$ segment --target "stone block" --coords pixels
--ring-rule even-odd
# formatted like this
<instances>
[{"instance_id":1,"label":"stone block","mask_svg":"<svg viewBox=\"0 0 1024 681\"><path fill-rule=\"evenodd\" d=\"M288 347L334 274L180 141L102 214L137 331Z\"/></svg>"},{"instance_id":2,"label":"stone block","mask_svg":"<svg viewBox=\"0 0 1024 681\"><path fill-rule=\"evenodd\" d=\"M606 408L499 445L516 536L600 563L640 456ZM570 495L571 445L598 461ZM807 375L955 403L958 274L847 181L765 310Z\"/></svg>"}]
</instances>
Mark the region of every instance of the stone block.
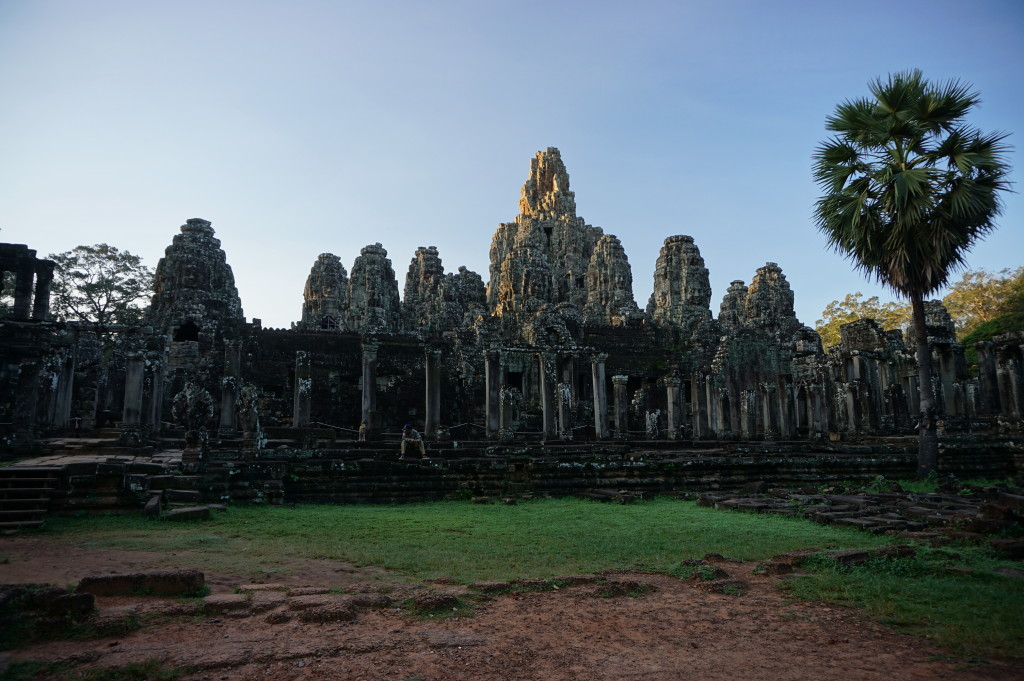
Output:
<instances>
[{"instance_id":1,"label":"stone block","mask_svg":"<svg viewBox=\"0 0 1024 681\"><path fill-rule=\"evenodd\" d=\"M65 593L50 600L46 609L48 615L59 617L66 617L76 620L84 619L95 610L95 596L90 593Z\"/></svg>"},{"instance_id":2,"label":"stone block","mask_svg":"<svg viewBox=\"0 0 1024 681\"><path fill-rule=\"evenodd\" d=\"M167 489L164 494L170 503L185 503L200 504L202 501L202 493L196 490Z\"/></svg>"},{"instance_id":3,"label":"stone block","mask_svg":"<svg viewBox=\"0 0 1024 681\"><path fill-rule=\"evenodd\" d=\"M597 575L589 574L572 574L570 575L561 575L554 578L554 582L560 582L568 586L573 586L585 584L590 584L595 582L599 579Z\"/></svg>"},{"instance_id":4,"label":"stone block","mask_svg":"<svg viewBox=\"0 0 1024 681\"><path fill-rule=\"evenodd\" d=\"M210 509L205 506L195 506L189 507L173 509L166 512L163 517L166 520L181 520L210 519Z\"/></svg>"},{"instance_id":5,"label":"stone block","mask_svg":"<svg viewBox=\"0 0 1024 681\"><path fill-rule=\"evenodd\" d=\"M251 593L251 604L253 611L260 612L273 609L284 604L287 599L286 593L279 591L275 591L267 590L265 591L259 591Z\"/></svg>"},{"instance_id":6,"label":"stone block","mask_svg":"<svg viewBox=\"0 0 1024 681\"><path fill-rule=\"evenodd\" d=\"M778 575L791 573L793 570L791 564L784 562L768 561L766 562L758 563L754 570L755 574L772 575Z\"/></svg>"},{"instance_id":7,"label":"stone block","mask_svg":"<svg viewBox=\"0 0 1024 681\"><path fill-rule=\"evenodd\" d=\"M178 571L160 571L145 573L94 576L83 578L76 589L76 593L87 593L98 596L126 595L130 594L145 595L178 596L197 592L203 588L205 579L203 572L195 570L182 570Z\"/></svg>"},{"instance_id":8,"label":"stone block","mask_svg":"<svg viewBox=\"0 0 1024 681\"><path fill-rule=\"evenodd\" d=\"M107 575L86 577L81 580L76 588L76 593L89 593L95 596L110 596L137 593L142 578L142 574L124 574L120 575Z\"/></svg>"},{"instance_id":9,"label":"stone block","mask_svg":"<svg viewBox=\"0 0 1024 681\"><path fill-rule=\"evenodd\" d=\"M393 601L389 596L382 594L365 594L353 594L349 599L350 603L357 608L374 609L381 609L389 607L393 605Z\"/></svg>"},{"instance_id":10,"label":"stone block","mask_svg":"<svg viewBox=\"0 0 1024 681\"><path fill-rule=\"evenodd\" d=\"M144 573L141 582L141 589L145 592L163 596L176 596L199 593L205 585L205 576L203 572L196 570L169 570Z\"/></svg>"},{"instance_id":11,"label":"stone block","mask_svg":"<svg viewBox=\"0 0 1024 681\"><path fill-rule=\"evenodd\" d=\"M143 509L144 516L151 517L159 517L163 507L163 501L162 494L153 494L146 503Z\"/></svg>"},{"instance_id":12,"label":"stone block","mask_svg":"<svg viewBox=\"0 0 1024 681\"><path fill-rule=\"evenodd\" d=\"M175 476L169 475L151 475L149 478L149 489L154 490L161 490L168 489L173 482Z\"/></svg>"},{"instance_id":13,"label":"stone block","mask_svg":"<svg viewBox=\"0 0 1024 681\"><path fill-rule=\"evenodd\" d=\"M749 587L748 583L742 580L736 579L723 579L721 580L702 582L697 583L698 588L715 593L728 594L746 591Z\"/></svg>"},{"instance_id":14,"label":"stone block","mask_svg":"<svg viewBox=\"0 0 1024 681\"><path fill-rule=\"evenodd\" d=\"M219 594L207 596L204 600L204 611L208 614L221 614L236 611L243 611L249 609L249 597L245 594Z\"/></svg>"},{"instance_id":15,"label":"stone block","mask_svg":"<svg viewBox=\"0 0 1024 681\"><path fill-rule=\"evenodd\" d=\"M357 610L351 602L339 600L328 604L303 610L299 614L299 619L304 622L315 623L321 623L343 621L350 621L355 619L357 615Z\"/></svg>"},{"instance_id":16,"label":"stone block","mask_svg":"<svg viewBox=\"0 0 1024 681\"><path fill-rule=\"evenodd\" d=\"M318 594L312 595L289 596L287 603L289 609L299 611L305 610L313 608L326 607L339 601L343 597L331 594Z\"/></svg>"},{"instance_id":17,"label":"stone block","mask_svg":"<svg viewBox=\"0 0 1024 681\"><path fill-rule=\"evenodd\" d=\"M245 593L250 593L264 591L288 591L287 585L281 584L273 584L248 584L239 586L238 590Z\"/></svg>"},{"instance_id":18,"label":"stone block","mask_svg":"<svg viewBox=\"0 0 1024 681\"><path fill-rule=\"evenodd\" d=\"M288 592L290 596L307 596L328 594L332 591L326 587L297 587L295 588L291 588Z\"/></svg>"}]
</instances>

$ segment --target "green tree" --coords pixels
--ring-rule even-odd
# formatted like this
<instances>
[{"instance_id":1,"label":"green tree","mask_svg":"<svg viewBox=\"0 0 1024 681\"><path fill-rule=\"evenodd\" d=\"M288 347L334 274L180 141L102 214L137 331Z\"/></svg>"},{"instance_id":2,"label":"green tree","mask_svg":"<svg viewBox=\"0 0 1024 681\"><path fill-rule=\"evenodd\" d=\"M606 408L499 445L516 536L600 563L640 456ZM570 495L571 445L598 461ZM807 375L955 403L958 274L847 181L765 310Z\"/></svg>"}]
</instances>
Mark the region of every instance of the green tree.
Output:
<instances>
[{"instance_id":1,"label":"green tree","mask_svg":"<svg viewBox=\"0 0 1024 681\"><path fill-rule=\"evenodd\" d=\"M1001 211L1000 191L1008 190L1005 133L985 134L965 124L965 116L980 101L969 85L956 81L932 84L919 71L914 69L870 82L870 97L843 101L826 120L826 128L836 134L816 148L813 159L814 177L823 192L815 207L815 221L831 247L851 260L855 267L911 301L919 369L920 401L918 475L922 477L937 469L936 413L932 391L932 368L925 327L923 299L946 284L951 273L964 265L965 252L980 238L994 229L994 219Z\"/></svg>"},{"instance_id":2,"label":"green tree","mask_svg":"<svg viewBox=\"0 0 1024 681\"><path fill-rule=\"evenodd\" d=\"M958 336L962 340L971 335L981 326L1005 315L1024 314L1024 266L1012 270L1008 268L995 273L982 269L966 271L960 280L952 285L948 293L943 299L943 303L956 323Z\"/></svg>"},{"instance_id":3,"label":"green tree","mask_svg":"<svg viewBox=\"0 0 1024 681\"><path fill-rule=\"evenodd\" d=\"M910 323L910 306L892 301L880 302L878 295L864 300L861 292L846 294L842 301L835 300L828 304L822 313L822 318L815 322L816 329L821 336L824 348L840 344L840 327L845 324L866 318L875 319L885 330L902 329Z\"/></svg>"},{"instance_id":4,"label":"green tree","mask_svg":"<svg viewBox=\"0 0 1024 681\"><path fill-rule=\"evenodd\" d=\"M105 244L98 244L93 246L78 246L70 251L49 256L56 264L52 288L51 311L55 318L64 321L73 320L91 323L98 334L103 334L112 325L138 323L142 317L144 305L148 302L152 287L152 272L142 262L140 257Z\"/></svg>"}]
</instances>

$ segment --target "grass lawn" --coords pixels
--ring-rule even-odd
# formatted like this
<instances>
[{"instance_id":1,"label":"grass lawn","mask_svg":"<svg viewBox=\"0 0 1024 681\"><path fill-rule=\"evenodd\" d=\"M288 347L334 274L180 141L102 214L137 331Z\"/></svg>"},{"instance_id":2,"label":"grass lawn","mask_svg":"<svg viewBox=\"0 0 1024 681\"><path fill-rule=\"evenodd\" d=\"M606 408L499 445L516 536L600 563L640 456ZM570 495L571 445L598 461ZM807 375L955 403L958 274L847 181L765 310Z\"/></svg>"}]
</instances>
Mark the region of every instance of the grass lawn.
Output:
<instances>
[{"instance_id":1,"label":"grass lawn","mask_svg":"<svg viewBox=\"0 0 1024 681\"><path fill-rule=\"evenodd\" d=\"M636 568L667 572L681 560L714 552L744 560L761 560L789 550L806 547L868 548L880 546L893 541L851 529L820 526L803 520L775 516L716 511L666 497L630 505L605 504L568 498L536 500L511 506L472 504L458 501L376 506L313 505L294 507L237 506L207 522L178 523L160 522L133 515L50 518L43 533L91 545L121 549L200 553L207 569L254 575L292 557L331 559L382 567L414 580L447 575L464 581L543 577L613 568ZM181 558L195 564L195 555Z\"/></svg>"},{"instance_id":2,"label":"grass lawn","mask_svg":"<svg viewBox=\"0 0 1024 681\"><path fill-rule=\"evenodd\" d=\"M291 557L329 559L387 568L398 579L417 580L445 576L465 581L544 577L621 568L676 573L682 560L713 552L750 562L804 547L847 549L872 548L900 541L852 529L818 525L806 519L711 510L687 501L663 498L628 505L606 504L567 498L535 500L511 506L473 504L460 501L378 506L312 506L289 507L235 506L211 520L181 524L151 520L135 515L51 518L40 534L95 546L170 552L169 564L254 576L283 567ZM941 644L969 655L1024 656L1024 580L994 574L995 568L1019 566L978 547L960 546L942 549L922 548L913 558L875 562L864 567L844 568L819 560L808 576L785 581L784 586L794 597L839 603L865 608L888 623L934 637Z\"/></svg>"}]
</instances>

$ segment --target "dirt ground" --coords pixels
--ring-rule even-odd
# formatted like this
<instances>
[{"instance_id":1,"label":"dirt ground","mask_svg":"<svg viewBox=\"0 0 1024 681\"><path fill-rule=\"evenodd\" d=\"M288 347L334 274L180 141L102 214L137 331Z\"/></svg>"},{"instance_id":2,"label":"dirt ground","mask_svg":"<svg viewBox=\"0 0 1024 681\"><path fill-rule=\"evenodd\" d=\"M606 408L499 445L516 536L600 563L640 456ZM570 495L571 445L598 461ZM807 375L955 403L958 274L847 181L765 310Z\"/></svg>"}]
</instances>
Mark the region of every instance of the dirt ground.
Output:
<instances>
[{"instance_id":1,"label":"dirt ground","mask_svg":"<svg viewBox=\"0 0 1024 681\"><path fill-rule=\"evenodd\" d=\"M737 595L712 593L691 582L645 573L603 575L610 580L630 580L654 587L646 596L598 597L595 582L581 583L553 591L497 594L480 600L471 616L419 620L396 607L404 599L425 591L466 595L467 587L453 584L403 584L378 569L363 569L332 561L303 560L269 580L283 587L343 587L346 593L385 593L394 604L384 609L360 611L355 621L305 622L282 606L269 612L198 614L178 600L142 596L97 598L100 614L136 613L144 626L123 636L47 643L1 654L0 669L13 660L69 661L84 667L107 667L152 659L198 669L183 677L197 681L385 679L427 681L447 679L500 680L644 679L747 680L830 679L899 680L1023 679L1024 673L1014 662L961 660L923 639L899 634L850 609L814 603L789 603L775 586L782 577L753 575L753 564L723 564L732 577L748 582L750 589ZM76 584L84 576L166 570L164 554L83 547L39 537L0 537L0 553L9 561L0 565L0 583ZM253 579L205 572L213 594L228 594Z\"/></svg>"}]
</instances>

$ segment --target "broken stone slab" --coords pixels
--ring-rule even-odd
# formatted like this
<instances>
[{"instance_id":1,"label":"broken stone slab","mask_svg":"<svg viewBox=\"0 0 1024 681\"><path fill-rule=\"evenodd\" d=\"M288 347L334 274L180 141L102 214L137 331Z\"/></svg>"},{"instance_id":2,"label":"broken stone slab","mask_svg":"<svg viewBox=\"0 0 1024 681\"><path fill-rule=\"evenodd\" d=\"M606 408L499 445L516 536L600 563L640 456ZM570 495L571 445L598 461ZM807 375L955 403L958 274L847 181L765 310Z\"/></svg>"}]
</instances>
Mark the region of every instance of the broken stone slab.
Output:
<instances>
[{"instance_id":1,"label":"broken stone slab","mask_svg":"<svg viewBox=\"0 0 1024 681\"><path fill-rule=\"evenodd\" d=\"M475 589L483 593L497 593L509 590L512 586L511 582L503 581L480 581L470 584L471 588Z\"/></svg>"},{"instance_id":2,"label":"broken stone slab","mask_svg":"<svg viewBox=\"0 0 1024 681\"><path fill-rule=\"evenodd\" d=\"M357 609L349 599L339 599L322 605L301 610L298 616L301 621L309 623L321 623L343 621L353 621L357 615Z\"/></svg>"},{"instance_id":3,"label":"broken stone slab","mask_svg":"<svg viewBox=\"0 0 1024 681\"><path fill-rule=\"evenodd\" d=\"M172 509L163 514L163 519L179 521L182 520L205 519L209 519L211 516L209 507L204 506L197 506L193 507L188 507Z\"/></svg>"},{"instance_id":4,"label":"broken stone slab","mask_svg":"<svg viewBox=\"0 0 1024 681\"><path fill-rule=\"evenodd\" d=\"M422 631L423 637L429 645L436 648L447 647L455 648L485 645L487 641L483 638L460 632L441 630Z\"/></svg>"},{"instance_id":5,"label":"broken stone slab","mask_svg":"<svg viewBox=\"0 0 1024 681\"><path fill-rule=\"evenodd\" d=\"M159 517L163 507L163 501L162 494L158 493L152 495L143 508L143 515L147 517Z\"/></svg>"},{"instance_id":6,"label":"broken stone slab","mask_svg":"<svg viewBox=\"0 0 1024 681\"><path fill-rule=\"evenodd\" d=\"M770 575L779 575L792 573L793 569L791 564L786 562L766 561L757 564L753 571L755 574Z\"/></svg>"},{"instance_id":7,"label":"broken stone slab","mask_svg":"<svg viewBox=\"0 0 1024 681\"><path fill-rule=\"evenodd\" d=\"M237 587L238 591L245 593L250 593L264 591L288 591L289 587L283 584L273 584L247 584Z\"/></svg>"},{"instance_id":8,"label":"broken stone slab","mask_svg":"<svg viewBox=\"0 0 1024 681\"><path fill-rule=\"evenodd\" d=\"M294 597L303 596L308 596L328 594L332 592L328 587L296 587L288 590L289 595Z\"/></svg>"},{"instance_id":9,"label":"broken stone slab","mask_svg":"<svg viewBox=\"0 0 1024 681\"><path fill-rule=\"evenodd\" d=\"M393 600L388 596L384 594L362 593L360 594L354 594L349 597L349 602L354 606L358 608L373 609L381 609L389 607L393 604Z\"/></svg>"},{"instance_id":10,"label":"broken stone slab","mask_svg":"<svg viewBox=\"0 0 1024 681\"><path fill-rule=\"evenodd\" d=\"M205 597L204 602L204 609L207 614L225 614L230 612L247 611L249 607L249 597L245 594L218 594Z\"/></svg>"},{"instance_id":11,"label":"broken stone slab","mask_svg":"<svg viewBox=\"0 0 1024 681\"><path fill-rule=\"evenodd\" d=\"M199 505L202 501L202 493L197 490L190 490L168 489L163 492L170 503L189 503Z\"/></svg>"},{"instance_id":12,"label":"broken stone slab","mask_svg":"<svg viewBox=\"0 0 1024 681\"><path fill-rule=\"evenodd\" d=\"M598 575L588 574L573 574L569 575L561 575L554 578L554 582L560 582L568 586L574 586L584 584L592 584L599 580Z\"/></svg>"},{"instance_id":13,"label":"broken stone slab","mask_svg":"<svg viewBox=\"0 0 1024 681\"><path fill-rule=\"evenodd\" d=\"M261 612L273 609L285 604L288 596L282 591L264 590L250 593L250 600L251 606L254 612Z\"/></svg>"},{"instance_id":14,"label":"broken stone slab","mask_svg":"<svg viewBox=\"0 0 1024 681\"><path fill-rule=\"evenodd\" d=\"M51 599L47 604L46 610L48 615L68 618L75 620L83 619L92 613L95 609L95 596L90 593L77 593L71 594L63 593Z\"/></svg>"},{"instance_id":15,"label":"broken stone slab","mask_svg":"<svg viewBox=\"0 0 1024 681\"><path fill-rule=\"evenodd\" d=\"M96 596L106 596L135 594L140 595L179 596L199 592L204 587L205 577L203 572L196 570L180 570L176 571L160 571L130 574L93 576L83 578L76 588L76 593L90 593Z\"/></svg>"},{"instance_id":16,"label":"broken stone slab","mask_svg":"<svg viewBox=\"0 0 1024 681\"><path fill-rule=\"evenodd\" d=\"M721 580L699 582L696 584L697 588L715 593L726 594L741 592L745 591L749 589L749 584L743 580L737 579L719 579Z\"/></svg>"},{"instance_id":17,"label":"broken stone slab","mask_svg":"<svg viewBox=\"0 0 1024 681\"><path fill-rule=\"evenodd\" d=\"M1020 539L991 539L988 543L994 550L1004 555L1011 560L1024 560L1024 540Z\"/></svg>"},{"instance_id":18,"label":"broken stone slab","mask_svg":"<svg viewBox=\"0 0 1024 681\"><path fill-rule=\"evenodd\" d=\"M348 599L343 596L325 593L308 595L289 596L287 603L289 609L299 611L315 608L327 607L343 601L347 603Z\"/></svg>"}]
</instances>

